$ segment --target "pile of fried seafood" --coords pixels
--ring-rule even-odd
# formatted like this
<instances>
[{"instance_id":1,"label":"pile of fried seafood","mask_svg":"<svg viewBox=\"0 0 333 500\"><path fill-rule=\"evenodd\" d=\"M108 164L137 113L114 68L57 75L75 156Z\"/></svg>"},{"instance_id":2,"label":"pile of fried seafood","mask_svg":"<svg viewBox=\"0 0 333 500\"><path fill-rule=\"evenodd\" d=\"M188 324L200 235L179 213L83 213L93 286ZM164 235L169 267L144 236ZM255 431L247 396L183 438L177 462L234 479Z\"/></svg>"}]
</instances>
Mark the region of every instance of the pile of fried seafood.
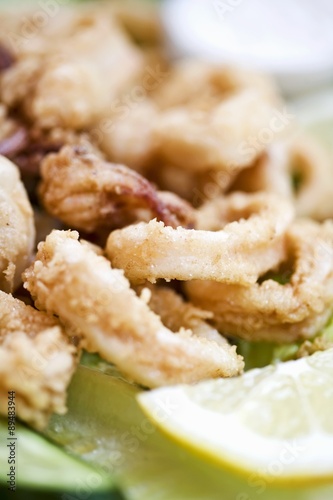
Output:
<instances>
[{"instance_id":1,"label":"pile of fried seafood","mask_svg":"<svg viewBox=\"0 0 333 500\"><path fill-rule=\"evenodd\" d=\"M113 363L127 378L148 388L218 377L233 377L242 373L245 361L237 352L238 339L285 344L313 339L329 321L333 310L333 193L333 163L327 151L301 132L269 78L249 71L191 60L171 61L167 58L158 17L152 6L141 11L126 2L108 2L77 7L61 7L41 26L36 24L36 12L1 12L0 46L0 413L7 412L7 390L16 391L18 417L40 429L51 414L66 411L66 391L83 349ZM27 33L23 26L29 19L35 28Z\"/></svg>"}]
</instances>

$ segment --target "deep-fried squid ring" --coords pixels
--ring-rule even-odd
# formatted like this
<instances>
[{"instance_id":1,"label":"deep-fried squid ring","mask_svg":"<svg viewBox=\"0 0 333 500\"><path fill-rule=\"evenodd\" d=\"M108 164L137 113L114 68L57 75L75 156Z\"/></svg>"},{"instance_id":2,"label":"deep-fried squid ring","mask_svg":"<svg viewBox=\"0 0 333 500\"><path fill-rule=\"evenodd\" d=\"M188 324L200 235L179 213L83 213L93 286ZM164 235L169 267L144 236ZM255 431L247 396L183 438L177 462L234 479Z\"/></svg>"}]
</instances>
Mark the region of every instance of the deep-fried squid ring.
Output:
<instances>
[{"instance_id":1,"label":"deep-fried squid ring","mask_svg":"<svg viewBox=\"0 0 333 500\"><path fill-rule=\"evenodd\" d=\"M306 220L294 223L287 233L287 242L289 249L289 265L293 270L289 282L281 284L271 278L247 287L218 283L211 281L193 281L185 284L186 292L193 303L214 313L213 324L222 332L253 341L291 342L312 337L325 325L333 311L333 223L329 220L322 225Z\"/></svg>"},{"instance_id":2,"label":"deep-fried squid ring","mask_svg":"<svg viewBox=\"0 0 333 500\"><path fill-rule=\"evenodd\" d=\"M262 141L257 141L257 148L251 147L248 143L249 137L258 137L263 129L267 128L274 114L272 103L263 98L260 92L250 89L246 89L235 93L209 110L191 109L181 107L165 111L156 122L153 132L156 152L164 161L181 168L195 172L200 172L210 170L221 170L231 173L251 165L255 159L264 151L266 144Z\"/></svg>"},{"instance_id":3,"label":"deep-fried squid ring","mask_svg":"<svg viewBox=\"0 0 333 500\"><path fill-rule=\"evenodd\" d=\"M70 342L64 330L57 319L26 305L21 301L14 298L10 295L0 291L0 413L6 416L8 409L7 391L16 391L16 403L17 413L20 418L37 428L41 428L45 426L49 417L53 413L65 413L66 390L76 366L77 350Z\"/></svg>"},{"instance_id":4,"label":"deep-fried squid ring","mask_svg":"<svg viewBox=\"0 0 333 500\"><path fill-rule=\"evenodd\" d=\"M201 230L188 230L181 227L174 229L154 220L148 223L139 223L111 233L107 242L106 252L114 267L122 268L129 279L134 281L147 280L154 282L159 278L184 280L201 279L209 279L222 282L246 285L256 282L259 276L279 264L284 257L284 234L293 217L293 208L288 201L271 194L261 193L250 195L235 193L225 198L216 199L202 207L198 212L197 227Z\"/></svg>"},{"instance_id":5,"label":"deep-fried squid ring","mask_svg":"<svg viewBox=\"0 0 333 500\"><path fill-rule=\"evenodd\" d=\"M26 38L24 43L18 43L18 58L15 64L8 68L2 76L1 87L1 95L3 102L11 108L16 108L38 127L49 129L56 127L79 130L92 126L107 117L106 111L114 107L116 99L141 75L144 65L144 60L139 50L131 43L113 18L112 14L106 15L103 9L84 9L76 10L64 7L56 16L49 16L43 30L39 27L33 37ZM21 37L24 23L20 22L13 31L13 36Z\"/></svg>"},{"instance_id":6,"label":"deep-fried squid ring","mask_svg":"<svg viewBox=\"0 0 333 500\"><path fill-rule=\"evenodd\" d=\"M25 285L35 298L37 307L57 314L61 320L82 333L84 345L89 351L98 352L106 359L118 365L119 369L137 382L150 387L185 382L191 382L206 378L237 375L244 366L234 349L207 339L194 336L191 331L182 329L175 334L164 326L158 316L150 310L145 300L138 297L123 274L121 270L112 269L108 260L98 255L87 246L79 244L77 232L53 231L46 239L45 243L39 244L36 262L25 273L26 281Z\"/></svg>"},{"instance_id":7,"label":"deep-fried squid ring","mask_svg":"<svg viewBox=\"0 0 333 500\"><path fill-rule=\"evenodd\" d=\"M161 83L152 93L152 98L161 110L184 106L189 107L194 107L198 109L211 109L223 100L229 98L233 93L247 89L252 89L256 90L266 99L272 102L277 102L277 90L272 80L261 74L238 68L232 66L218 65L192 59L182 59L172 65L166 77Z\"/></svg>"},{"instance_id":8,"label":"deep-fried squid ring","mask_svg":"<svg viewBox=\"0 0 333 500\"><path fill-rule=\"evenodd\" d=\"M168 76L153 94L153 98L162 111L160 116L154 125L154 132L156 151L164 161L193 173L214 170L221 170L232 174L249 165L262 153L266 146L266 141L258 141L255 147L251 147L251 141L259 137L269 126L276 110L280 105L276 90L267 78L242 70L194 61L184 61L173 67Z\"/></svg>"},{"instance_id":9,"label":"deep-fried squid ring","mask_svg":"<svg viewBox=\"0 0 333 500\"><path fill-rule=\"evenodd\" d=\"M333 217L333 160L321 145L309 137L302 134L291 140L270 145L252 167L242 170L230 188L232 192L236 190L248 192L264 191L276 193L294 200L297 215L310 217L320 221Z\"/></svg>"},{"instance_id":10,"label":"deep-fried squid ring","mask_svg":"<svg viewBox=\"0 0 333 500\"><path fill-rule=\"evenodd\" d=\"M293 192L291 178L289 170L290 156L290 147L288 143L280 141L269 145L262 155L257 160L254 165L241 171L229 189L232 191L241 191L251 193L261 191L270 192L293 200Z\"/></svg>"},{"instance_id":11,"label":"deep-fried squid ring","mask_svg":"<svg viewBox=\"0 0 333 500\"><path fill-rule=\"evenodd\" d=\"M4 157L0 156L0 177L1 181L0 188L0 289L9 292L19 285L21 281L21 274L28 264L32 256L34 246L35 232L33 217L33 212L23 185L20 179L18 169L14 164Z\"/></svg>"},{"instance_id":12,"label":"deep-fried squid ring","mask_svg":"<svg viewBox=\"0 0 333 500\"><path fill-rule=\"evenodd\" d=\"M138 291L141 291L142 299L147 293L147 301L150 307L155 313L159 315L164 325L172 331L176 332L183 328L191 330L195 336L206 338L224 346L228 346L227 340L213 327L206 321L213 318L213 313L201 309L194 306L190 302L186 302L181 295L177 294L173 289L150 284L149 287L138 287ZM232 353L234 353L234 347L229 346Z\"/></svg>"}]
</instances>

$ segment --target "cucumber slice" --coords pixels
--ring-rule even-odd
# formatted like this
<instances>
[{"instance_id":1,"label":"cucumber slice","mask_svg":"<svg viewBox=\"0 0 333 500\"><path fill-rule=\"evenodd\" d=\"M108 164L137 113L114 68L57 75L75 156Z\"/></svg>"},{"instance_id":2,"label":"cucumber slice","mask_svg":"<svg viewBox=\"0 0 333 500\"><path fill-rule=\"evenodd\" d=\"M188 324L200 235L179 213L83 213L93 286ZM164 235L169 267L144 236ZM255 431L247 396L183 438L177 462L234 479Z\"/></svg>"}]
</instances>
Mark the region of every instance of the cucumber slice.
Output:
<instances>
[{"instance_id":1,"label":"cucumber slice","mask_svg":"<svg viewBox=\"0 0 333 500\"><path fill-rule=\"evenodd\" d=\"M117 491L100 492L90 493L88 497L87 494L80 496L75 492L59 492L40 489L16 489L14 494L8 491L6 487L0 487L0 498L3 500L10 500L15 498L15 500L89 500L125 500L123 496Z\"/></svg>"},{"instance_id":2,"label":"cucumber slice","mask_svg":"<svg viewBox=\"0 0 333 500\"><path fill-rule=\"evenodd\" d=\"M311 498L324 499L325 494L332 494L332 487L318 487L314 489L274 489L269 483L261 484L259 477L243 478L226 469L222 469L176 444L155 428L139 408L135 398L141 388L122 380L118 375L105 374L95 368L80 366L77 371L70 387L68 404L69 412L64 416L53 416L46 434L51 438L64 445L66 449L101 467L115 476L127 500L212 500L250 500L258 498L262 500L307 500ZM110 367L110 373L115 371ZM313 492L316 496L310 497Z\"/></svg>"},{"instance_id":3,"label":"cucumber slice","mask_svg":"<svg viewBox=\"0 0 333 500\"><path fill-rule=\"evenodd\" d=\"M16 421L15 472L15 481L18 488L28 488L75 492L89 490L90 494L94 491L101 491L112 490L114 484L110 475L69 454L32 430ZM10 441L8 437L7 419L0 417L0 485L7 486L9 468L8 459L9 449L7 445Z\"/></svg>"}]
</instances>

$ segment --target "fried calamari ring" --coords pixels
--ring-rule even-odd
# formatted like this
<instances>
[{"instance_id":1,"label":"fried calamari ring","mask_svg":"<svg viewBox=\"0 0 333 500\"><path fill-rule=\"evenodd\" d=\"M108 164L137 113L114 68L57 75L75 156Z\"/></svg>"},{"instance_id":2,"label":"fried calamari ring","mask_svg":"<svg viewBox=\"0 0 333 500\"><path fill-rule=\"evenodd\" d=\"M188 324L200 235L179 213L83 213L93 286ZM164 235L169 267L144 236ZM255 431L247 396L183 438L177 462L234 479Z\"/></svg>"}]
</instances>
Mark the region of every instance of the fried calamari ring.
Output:
<instances>
[{"instance_id":1,"label":"fried calamari ring","mask_svg":"<svg viewBox=\"0 0 333 500\"><path fill-rule=\"evenodd\" d=\"M180 168L192 171L222 170L230 173L250 165L262 153L266 145L263 141L257 141L256 147L251 147L250 140L259 136L263 129L267 128L276 110L280 105L276 92L269 80L245 71L203 63L186 61L176 66L152 96L162 112L154 127L156 151L164 161Z\"/></svg>"},{"instance_id":2,"label":"fried calamari ring","mask_svg":"<svg viewBox=\"0 0 333 500\"><path fill-rule=\"evenodd\" d=\"M9 292L18 286L21 281L21 274L28 264L32 256L35 240L35 231L33 217L33 212L25 190L19 176L19 172L17 168L14 164L4 157L0 156L0 177L1 181L0 188L0 289Z\"/></svg>"},{"instance_id":3,"label":"fried calamari ring","mask_svg":"<svg viewBox=\"0 0 333 500\"><path fill-rule=\"evenodd\" d=\"M291 179L289 170L290 156L290 149L288 143L283 141L270 144L263 153L252 166L241 171L230 188L231 191L243 191L249 193L261 191L270 192L287 198L293 200L293 193Z\"/></svg>"},{"instance_id":4,"label":"fried calamari ring","mask_svg":"<svg viewBox=\"0 0 333 500\"><path fill-rule=\"evenodd\" d=\"M30 120L42 128L64 127L79 130L85 127L93 126L97 121L105 118L106 111L114 106L114 100L141 75L144 63L141 53L127 38L110 13L107 17L102 9L73 9L65 7L47 23L48 29L31 38L15 64L5 71L2 78L1 95L4 103L11 107L16 106ZM17 26L19 38L23 29Z\"/></svg>"},{"instance_id":5,"label":"fried calamari ring","mask_svg":"<svg viewBox=\"0 0 333 500\"><path fill-rule=\"evenodd\" d=\"M36 262L25 274L26 286L36 300L36 305L40 308L58 315L60 319L82 333L84 345L89 351L97 352L104 358L116 364L120 370L136 381L149 387L196 381L202 379L223 376L232 376L241 372L243 364L234 351L230 351L230 347L220 345L213 341L194 336L190 331L184 329L174 333L164 326L158 316L150 310L147 304L135 294L121 270L112 269L108 260L98 255L88 247L78 242L78 232L53 231L39 247Z\"/></svg>"},{"instance_id":6,"label":"fried calamari ring","mask_svg":"<svg viewBox=\"0 0 333 500\"><path fill-rule=\"evenodd\" d=\"M122 268L129 279L134 281L147 280L154 282L159 278L184 280L201 279L210 279L223 282L247 285L255 283L259 276L279 264L285 255L284 242L284 234L293 217L293 208L288 201L271 194L260 193L251 195L235 193L225 198L219 198L205 205L198 211L197 222L198 230L190 230L180 227L174 229L154 220L148 223L140 223L111 233L107 242L106 252L114 267Z\"/></svg>"},{"instance_id":7,"label":"fried calamari ring","mask_svg":"<svg viewBox=\"0 0 333 500\"><path fill-rule=\"evenodd\" d=\"M192 109L181 107L165 111L156 123L154 129L155 150L161 159L178 167L197 172L212 170L222 170L231 173L251 165L255 159L263 152L266 146L263 142L258 141L258 148L251 147L248 143L249 137L257 137L263 129L268 127L274 113L273 105L268 101L256 90L247 89L238 92L208 110Z\"/></svg>"},{"instance_id":8,"label":"fried calamari ring","mask_svg":"<svg viewBox=\"0 0 333 500\"><path fill-rule=\"evenodd\" d=\"M291 140L270 145L253 166L240 172L230 188L231 192L235 190L249 192L263 191L276 193L294 200L297 215L310 217L320 221L333 217L333 159L325 149L312 138L302 134Z\"/></svg>"},{"instance_id":9,"label":"fried calamari ring","mask_svg":"<svg viewBox=\"0 0 333 500\"><path fill-rule=\"evenodd\" d=\"M290 161L290 167L291 173L296 181L295 190L295 202L297 214L301 216L307 216L320 221L333 217L333 157L319 144L314 141L311 137L302 136L291 142Z\"/></svg>"},{"instance_id":10,"label":"fried calamari ring","mask_svg":"<svg viewBox=\"0 0 333 500\"><path fill-rule=\"evenodd\" d=\"M229 348L231 356L235 354L235 346L230 346L227 341L215 328L206 322L214 316L211 312L203 310L184 300L181 295L177 294L174 290L166 287L161 287L153 285L149 285L149 287L139 287L143 299L146 292L147 296L147 301L150 307L161 319L164 325L172 331L176 332L183 328L192 331L193 335L207 339Z\"/></svg>"},{"instance_id":11,"label":"fried calamari ring","mask_svg":"<svg viewBox=\"0 0 333 500\"><path fill-rule=\"evenodd\" d=\"M8 409L7 391L16 391L16 407L18 417L37 428L44 427L52 413L65 414L66 390L76 367L77 350L69 340L63 329L55 318L26 305L21 301L14 298L10 295L0 291L0 414L7 415Z\"/></svg>"},{"instance_id":12,"label":"fried calamari ring","mask_svg":"<svg viewBox=\"0 0 333 500\"><path fill-rule=\"evenodd\" d=\"M165 195L160 196L152 184L136 172L122 165L108 163L88 149L80 146L66 146L57 154L52 154L46 157L42 164L41 171L42 181L40 187L40 195L43 205L49 213L58 218L71 227L91 232L101 229L109 229L126 225L138 220L150 220L153 216L169 225L176 226L182 223L193 225L194 213L190 206L184 201L179 199L176 206L175 196L169 196L168 203L164 202Z\"/></svg>"},{"instance_id":13,"label":"fried calamari ring","mask_svg":"<svg viewBox=\"0 0 333 500\"><path fill-rule=\"evenodd\" d=\"M281 284L271 278L247 287L218 283L211 281L193 281L185 284L186 292L191 301L196 305L214 313L213 324L222 332L252 341L269 341L285 343L313 337L326 323L332 314L333 306L333 223L329 220L322 225L306 220L293 223L287 234L289 268L293 271L288 283Z\"/></svg>"},{"instance_id":14,"label":"fried calamari ring","mask_svg":"<svg viewBox=\"0 0 333 500\"><path fill-rule=\"evenodd\" d=\"M156 88L152 93L152 97L161 110L185 106L203 110L211 109L225 99L227 99L234 93L242 90L251 89L257 90L266 99L272 102L278 102L278 93L273 81L266 76L239 68L228 66L216 65L201 61L188 59L179 61L173 64L165 78Z\"/></svg>"}]
</instances>

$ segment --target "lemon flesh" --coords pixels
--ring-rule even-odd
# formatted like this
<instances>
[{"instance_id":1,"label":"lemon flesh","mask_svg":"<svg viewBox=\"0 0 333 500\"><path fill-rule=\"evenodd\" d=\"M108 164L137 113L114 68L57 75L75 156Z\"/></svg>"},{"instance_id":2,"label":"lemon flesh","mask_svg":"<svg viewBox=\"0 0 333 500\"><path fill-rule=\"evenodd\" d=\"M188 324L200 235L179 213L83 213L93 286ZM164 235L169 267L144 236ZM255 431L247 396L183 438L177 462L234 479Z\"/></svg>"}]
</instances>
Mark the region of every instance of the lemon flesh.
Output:
<instances>
[{"instance_id":1,"label":"lemon flesh","mask_svg":"<svg viewBox=\"0 0 333 500\"><path fill-rule=\"evenodd\" d=\"M138 400L145 413L162 429L182 443L204 455L209 456L215 461L233 469L260 477L268 477L278 483L299 483L303 485L333 478L333 348L323 352L319 352L310 357L253 370L238 378L213 380L190 386L183 385L159 389L139 394Z\"/></svg>"}]
</instances>

